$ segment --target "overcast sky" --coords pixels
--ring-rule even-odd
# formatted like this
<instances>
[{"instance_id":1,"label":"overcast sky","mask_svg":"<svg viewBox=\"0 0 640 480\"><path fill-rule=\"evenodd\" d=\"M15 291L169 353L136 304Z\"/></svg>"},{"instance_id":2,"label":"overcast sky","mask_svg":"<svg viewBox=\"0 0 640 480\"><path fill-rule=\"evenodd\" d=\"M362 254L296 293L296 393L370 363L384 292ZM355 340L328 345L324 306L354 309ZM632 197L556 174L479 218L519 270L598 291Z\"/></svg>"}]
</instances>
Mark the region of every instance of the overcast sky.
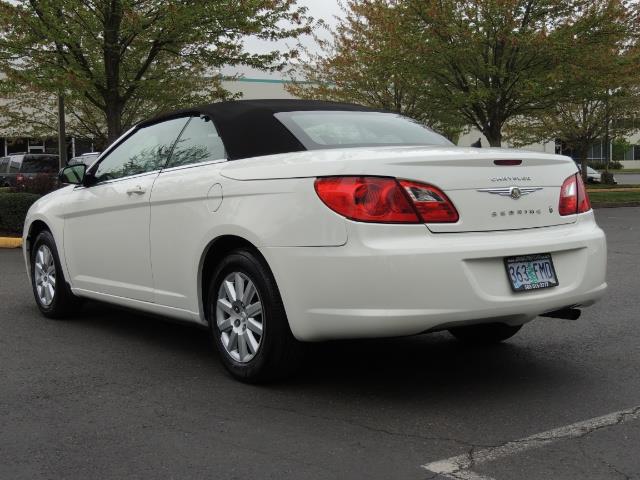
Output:
<instances>
[{"instance_id":1,"label":"overcast sky","mask_svg":"<svg viewBox=\"0 0 640 480\"><path fill-rule=\"evenodd\" d=\"M304 6L308 8L308 14L316 20L323 19L329 26L333 27L336 23L335 16L342 16L342 12L338 4L338 0L297 0L298 6ZM254 38L248 38L245 42L245 46L248 51L254 53L266 53L275 49L284 50L290 47L292 48L296 46L297 42L291 39L286 41L278 42L270 42ZM299 38L300 41L307 49L314 50L315 43L309 35L304 38Z\"/></svg>"}]
</instances>

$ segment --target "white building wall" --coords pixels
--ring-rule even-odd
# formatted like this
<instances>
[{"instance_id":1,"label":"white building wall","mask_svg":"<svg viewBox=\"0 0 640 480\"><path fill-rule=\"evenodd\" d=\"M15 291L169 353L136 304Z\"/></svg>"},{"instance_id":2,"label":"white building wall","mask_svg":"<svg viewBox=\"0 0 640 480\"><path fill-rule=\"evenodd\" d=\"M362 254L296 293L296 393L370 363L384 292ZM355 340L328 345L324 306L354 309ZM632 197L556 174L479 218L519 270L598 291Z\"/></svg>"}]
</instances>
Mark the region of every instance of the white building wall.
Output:
<instances>
[{"instance_id":1,"label":"white building wall","mask_svg":"<svg viewBox=\"0 0 640 480\"><path fill-rule=\"evenodd\" d=\"M288 99L295 98L285 90L285 83L281 81L277 81L268 79L252 79L246 78L244 79L229 81L222 81L223 87L233 93L242 93L242 99Z\"/></svg>"},{"instance_id":2,"label":"white building wall","mask_svg":"<svg viewBox=\"0 0 640 480\"><path fill-rule=\"evenodd\" d=\"M476 128L472 128L460 135L458 142L458 146L463 146L468 147L479 139L481 140L481 144L483 148L487 148L490 146L488 141L484 135ZM537 143L526 146L520 149L531 151L550 153L555 153L555 142L549 142L545 143ZM502 148L511 148L511 145L506 141L502 141Z\"/></svg>"}]
</instances>

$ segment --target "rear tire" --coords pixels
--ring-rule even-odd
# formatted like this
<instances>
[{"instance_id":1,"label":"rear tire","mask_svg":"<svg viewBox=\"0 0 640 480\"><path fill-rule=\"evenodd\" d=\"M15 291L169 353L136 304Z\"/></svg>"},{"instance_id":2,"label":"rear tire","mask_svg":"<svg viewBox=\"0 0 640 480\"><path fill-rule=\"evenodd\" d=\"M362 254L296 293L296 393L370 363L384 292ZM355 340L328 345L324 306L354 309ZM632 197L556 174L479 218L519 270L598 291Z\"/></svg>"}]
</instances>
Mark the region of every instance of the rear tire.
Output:
<instances>
[{"instance_id":1,"label":"rear tire","mask_svg":"<svg viewBox=\"0 0 640 480\"><path fill-rule=\"evenodd\" d=\"M59 258L55 241L52 234L45 229L36 236L31 249L31 263L30 267L32 288L36 304L43 315L50 318L62 318L77 310L81 304L80 299L74 296L66 282Z\"/></svg>"},{"instance_id":2,"label":"rear tire","mask_svg":"<svg viewBox=\"0 0 640 480\"><path fill-rule=\"evenodd\" d=\"M281 298L273 276L263 260L249 249L239 249L228 254L216 268L211 277L208 288L206 311L212 337L223 364L230 374L238 380L249 383L261 383L281 378L290 374L299 366L302 353L302 344L295 339L291 331Z\"/></svg>"},{"instance_id":3,"label":"rear tire","mask_svg":"<svg viewBox=\"0 0 640 480\"><path fill-rule=\"evenodd\" d=\"M449 329L449 332L457 339L466 343L485 345L498 343L508 339L515 335L522 327L522 325L514 326L501 323L492 323L490 324L483 324L463 326Z\"/></svg>"}]
</instances>

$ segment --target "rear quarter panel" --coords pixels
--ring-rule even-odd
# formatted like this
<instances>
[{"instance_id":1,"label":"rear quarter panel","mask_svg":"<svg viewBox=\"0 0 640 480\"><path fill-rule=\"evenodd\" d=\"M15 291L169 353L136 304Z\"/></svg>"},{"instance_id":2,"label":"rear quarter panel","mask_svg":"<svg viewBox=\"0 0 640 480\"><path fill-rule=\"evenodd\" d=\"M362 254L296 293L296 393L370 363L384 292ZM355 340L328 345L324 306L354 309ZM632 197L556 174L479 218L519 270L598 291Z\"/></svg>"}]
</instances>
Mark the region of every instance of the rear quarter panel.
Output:
<instances>
[{"instance_id":1,"label":"rear quarter panel","mask_svg":"<svg viewBox=\"0 0 640 480\"><path fill-rule=\"evenodd\" d=\"M258 248L268 247L331 246L344 245L348 239L344 219L327 208L314 193L313 178L298 178L246 181L229 179L220 175L221 162L162 172L154 185L151 200L151 255L157 303L187 310L202 317L200 303L200 279L202 264L212 242L223 235L234 235L249 241Z\"/></svg>"}]
</instances>

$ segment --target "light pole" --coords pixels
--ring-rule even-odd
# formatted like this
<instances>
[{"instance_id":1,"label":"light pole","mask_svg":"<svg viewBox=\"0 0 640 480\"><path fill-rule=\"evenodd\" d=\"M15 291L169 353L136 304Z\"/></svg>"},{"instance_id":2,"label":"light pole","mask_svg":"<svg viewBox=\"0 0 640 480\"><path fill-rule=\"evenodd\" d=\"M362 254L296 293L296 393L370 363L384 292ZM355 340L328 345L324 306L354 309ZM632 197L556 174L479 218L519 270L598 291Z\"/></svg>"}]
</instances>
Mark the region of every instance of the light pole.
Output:
<instances>
[{"instance_id":1,"label":"light pole","mask_svg":"<svg viewBox=\"0 0 640 480\"><path fill-rule=\"evenodd\" d=\"M606 150L605 157L605 170L608 179L609 166L611 158L610 157L610 117L609 100L610 92L611 91L607 90L606 102L605 107L605 123L606 121L605 130L605 137L604 146Z\"/></svg>"},{"instance_id":2,"label":"light pole","mask_svg":"<svg viewBox=\"0 0 640 480\"><path fill-rule=\"evenodd\" d=\"M66 136L65 125L65 106L64 97L61 93L58 96L58 139L59 161L59 168L61 169L66 166L67 160Z\"/></svg>"}]
</instances>

